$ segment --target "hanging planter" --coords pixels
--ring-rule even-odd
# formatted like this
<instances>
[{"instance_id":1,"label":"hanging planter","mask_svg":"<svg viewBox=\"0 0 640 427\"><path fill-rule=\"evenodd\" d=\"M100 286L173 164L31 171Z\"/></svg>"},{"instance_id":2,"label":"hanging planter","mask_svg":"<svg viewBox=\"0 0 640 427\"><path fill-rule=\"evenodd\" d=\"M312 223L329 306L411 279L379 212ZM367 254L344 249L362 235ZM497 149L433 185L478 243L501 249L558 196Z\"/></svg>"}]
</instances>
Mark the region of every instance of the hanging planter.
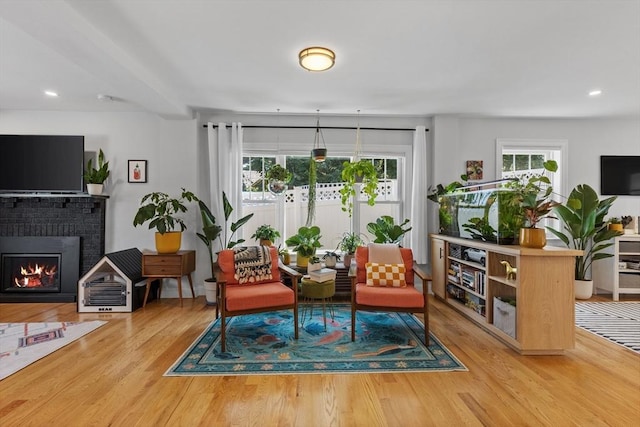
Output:
<instances>
[{"instance_id":1,"label":"hanging planter","mask_svg":"<svg viewBox=\"0 0 640 427\"><path fill-rule=\"evenodd\" d=\"M346 212L351 216L353 207L353 199L361 192L367 195L367 203L371 206L375 205L375 201L377 194L378 181L376 168L370 160L363 159L358 161L344 163L341 175L344 185L339 191L341 195L342 210Z\"/></svg>"},{"instance_id":2,"label":"hanging planter","mask_svg":"<svg viewBox=\"0 0 640 427\"><path fill-rule=\"evenodd\" d=\"M267 185L270 192L275 195L281 195L287 190L288 186L287 184L290 182L293 176L291 172L290 172L279 164L275 164L266 171L265 177L267 180Z\"/></svg>"},{"instance_id":3,"label":"hanging planter","mask_svg":"<svg viewBox=\"0 0 640 427\"><path fill-rule=\"evenodd\" d=\"M321 162L325 161L327 154L327 149L325 148L314 148L311 154L315 162Z\"/></svg>"}]
</instances>

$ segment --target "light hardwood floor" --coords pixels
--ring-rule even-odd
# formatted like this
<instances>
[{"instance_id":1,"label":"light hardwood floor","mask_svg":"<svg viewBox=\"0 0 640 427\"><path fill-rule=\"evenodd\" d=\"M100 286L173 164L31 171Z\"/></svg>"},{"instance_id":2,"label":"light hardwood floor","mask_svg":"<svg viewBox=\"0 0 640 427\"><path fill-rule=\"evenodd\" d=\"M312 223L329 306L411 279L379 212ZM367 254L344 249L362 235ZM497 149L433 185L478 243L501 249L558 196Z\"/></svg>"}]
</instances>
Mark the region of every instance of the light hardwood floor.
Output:
<instances>
[{"instance_id":1,"label":"light hardwood floor","mask_svg":"<svg viewBox=\"0 0 640 427\"><path fill-rule=\"evenodd\" d=\"M640 356L577 328L576 348L561 356L520 356L439 301L431 301L431 330L468 368L470 372L385 374L194 377L162 377L165 371L214 318L214 310L200 297L195 300L186 299L182 308L176 298L154 301L131 314L78 314L74 304L0 304L0 322L17 322L109 320L108 324L0 382L0 426L224 426L228 425L287 426L622 426L628 427L640 425Z\"/></svg>"}]
</instances>

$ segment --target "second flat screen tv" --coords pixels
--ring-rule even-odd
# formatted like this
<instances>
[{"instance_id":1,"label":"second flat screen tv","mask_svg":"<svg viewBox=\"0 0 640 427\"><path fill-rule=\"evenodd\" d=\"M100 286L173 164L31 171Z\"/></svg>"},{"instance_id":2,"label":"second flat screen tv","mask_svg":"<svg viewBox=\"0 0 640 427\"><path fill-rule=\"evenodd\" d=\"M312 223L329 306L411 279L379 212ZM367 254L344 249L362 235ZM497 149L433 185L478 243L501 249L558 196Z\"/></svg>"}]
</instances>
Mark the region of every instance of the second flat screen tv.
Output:
<instances>
[{"instance_id":1,"label":"second flat screen tv","mask_svg":"<svg viewBox=\"0 0 640 427\"><path fill-rule=\"evenodd\" d=\"M603 195L640 195L640 156L601 156L601 165L600 172L601 184L600 193Z\"/></svg>"},{"instance_id":2,"label":"second flat screen tv","mask_svg":"<svg viewBox=\"0 0 640 427\"><path fill-rule=\"evenodd\" d=\"M83 182L84 152L84 136L66 135L0 135L0 192L80 193L84 191Z\"/></svg>"}]
</instances>

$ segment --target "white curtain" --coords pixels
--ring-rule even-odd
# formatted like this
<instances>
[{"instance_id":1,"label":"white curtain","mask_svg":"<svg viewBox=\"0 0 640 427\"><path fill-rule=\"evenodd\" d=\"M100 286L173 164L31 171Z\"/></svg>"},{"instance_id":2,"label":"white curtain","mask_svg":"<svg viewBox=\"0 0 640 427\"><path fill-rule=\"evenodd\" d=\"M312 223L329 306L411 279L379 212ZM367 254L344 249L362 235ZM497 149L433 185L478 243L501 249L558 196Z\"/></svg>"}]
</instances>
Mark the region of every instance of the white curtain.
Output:
<instances>
[{"instance_id":1,"label":"white curtain","mask_svg":"<svg viewBox=\"0 0 640 427\"><path fill-rule=\"evenodd\" d=\"M242 170L243 132L241 123L232 123L229 129L225 123L218 123L216 130L213 123L209 122L208 127L209 156L211 199L211 211L216 219L216 223L224 227L224 214L222 194L226 193L228 200L234 209L227 225L227 232L231 222L241 217L242 203ZM216 251L220 250L218 242L216 242ZM238 237L234 235L234 240Z\"/></svg>"},{"instance_id":2,"label":"white curtain","mask_svg":"<svg viewBox=\"0 0 640 427\"><path fill-rule=\"evenodd\" d=\"M413 158L411 196L411 221L410 242L414 258L417 263L424 264L428 262L427 207L427 156L426 128L423 126L417 126L414 134L413 147Z\"/></svg>"}]
</instances>

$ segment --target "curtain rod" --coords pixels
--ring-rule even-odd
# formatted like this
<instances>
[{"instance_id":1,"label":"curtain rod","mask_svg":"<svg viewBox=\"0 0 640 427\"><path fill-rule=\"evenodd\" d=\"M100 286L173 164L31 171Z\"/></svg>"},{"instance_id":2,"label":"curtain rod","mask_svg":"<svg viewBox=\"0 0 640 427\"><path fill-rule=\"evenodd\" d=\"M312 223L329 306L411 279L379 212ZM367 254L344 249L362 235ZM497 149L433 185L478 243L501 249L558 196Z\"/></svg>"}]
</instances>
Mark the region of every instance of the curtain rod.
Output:
<instances>
[{"instance_id":1,"label":"curtain rod","mask_svg":"<svg viewBox=\"0 0 640 427\"><path fill-rule=\"evenodd\" d=\"M284 126L262 125L242 125L243 129L251 128L258 129L316 129L316 126ZM390 131L415 131L415 128L391 128L369 127L360 127L360 130L367 130ZM334 130L357 130L357 127L335 126L320 126L319 129L323 130L327 129ZM207 128L209 124L203 124L203 128ZM218 125L214 124L212 128L218 128ZM425 131L427 132L430 130L426 127Z\"/></svg>"}]
</instances>

